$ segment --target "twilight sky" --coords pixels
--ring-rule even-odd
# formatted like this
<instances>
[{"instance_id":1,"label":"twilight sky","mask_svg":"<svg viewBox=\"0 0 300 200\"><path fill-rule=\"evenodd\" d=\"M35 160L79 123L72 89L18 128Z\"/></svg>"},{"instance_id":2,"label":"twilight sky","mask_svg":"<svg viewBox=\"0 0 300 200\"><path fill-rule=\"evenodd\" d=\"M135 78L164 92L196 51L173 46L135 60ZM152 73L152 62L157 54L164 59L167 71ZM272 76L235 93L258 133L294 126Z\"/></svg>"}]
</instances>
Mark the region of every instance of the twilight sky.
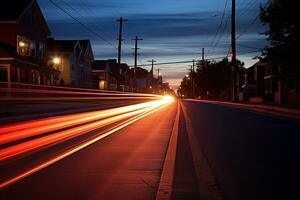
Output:
<instances>
[{"instance_id":1,"label":"twilight sky","mask_svg":"<svg viewBox=\"0 0 300 200\"><path fill-rule=\"evenodd\" d=\"M52 0L58 5L82 23L98 34L98 37L87 30L65 13L57 8L48 0L38 0L46 19L48 22L53 36L57 39L90 39L92 42L94 53L96 59L102 59L117 58L117 51L118 23L115 21L121 16L129 20L124 25L124 29L123 56L122 61L132 65L133 61L132 49L135 42L131 40L137 35L145 40L139 42L140 51L139 64L146 64L149 59L154 59L160 62L164 62L183 61L196 59L200 59L201 48L205 48L206 58L224 57L228 54L230 46L230 26L231 0L219 0ZM261 49L268 44L264 36L258 33L264 32L266 28L261 25L259 20L253 21L259 13L259 6L265 4L267 0L237 0L237 39L238 58L246 63L247 68L257 61L251 58L260 55L259 49ZM170 85L174 87L178 86L183 76L188 73L189 64L177 64L160 66L164 80L170 82Z\"/></svg>"}]
</instances>

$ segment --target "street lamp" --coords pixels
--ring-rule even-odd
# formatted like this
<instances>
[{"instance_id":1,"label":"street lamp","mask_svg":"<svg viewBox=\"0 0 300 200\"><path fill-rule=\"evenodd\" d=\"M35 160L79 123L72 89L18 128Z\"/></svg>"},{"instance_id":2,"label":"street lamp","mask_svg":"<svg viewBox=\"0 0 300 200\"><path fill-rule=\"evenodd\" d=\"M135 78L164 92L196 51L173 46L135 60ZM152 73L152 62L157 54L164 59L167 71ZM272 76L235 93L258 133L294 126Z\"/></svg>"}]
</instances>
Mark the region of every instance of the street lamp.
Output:
<instances>
[{"instance_id":1,"label":"street lamp","mask_svg":"<svg viewBox=\"0 0 300 200\"><path fill-rule=\"evenodd\" d=\"M19 42L19 47L25 47L26 45L26 43L22 41Z\"/></svg>"},{"instance_id":2,"label":"street lamp","mask_svg":"<svg viewBox=\"0 0 300 200\"><path fill-rule=\"evenodd\" d=\"M54 57L52 61L53 63L53 64L57 65L61 63L61 59L58 57Z\"/></svg>"}]
</instances>

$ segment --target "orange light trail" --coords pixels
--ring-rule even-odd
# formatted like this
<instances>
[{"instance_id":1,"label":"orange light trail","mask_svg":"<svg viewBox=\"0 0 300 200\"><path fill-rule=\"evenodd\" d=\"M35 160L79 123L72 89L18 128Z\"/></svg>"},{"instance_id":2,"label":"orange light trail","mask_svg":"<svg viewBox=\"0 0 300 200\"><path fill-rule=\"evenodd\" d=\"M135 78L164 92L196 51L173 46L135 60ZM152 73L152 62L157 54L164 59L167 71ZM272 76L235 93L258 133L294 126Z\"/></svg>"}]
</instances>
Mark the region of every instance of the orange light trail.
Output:
<instances>
[{"instance_id":1,"label":"orange light trail","mask_svg":"<svg viewBox=\"0 0 300 200\"><path fill-rule=\"evenodd\" d=\"M26 171L10 179L0 183L0 190L4 188L33 174L57 162L71 155L100 140L107 137L112 134L120 130L137 121L159 110L163 108L165 106L161 106L149 112L144 113L137 116L131 119L126 121L122 124L92 139L69 150L64 152L57 156Z\"/></svg>"},{"instance_id":2,"label":"orange light trail","mask_svg":"<svg viewBox=\"0 0 300 200\"><path fill-rule=\"evenodd\" d=\"M173 100L169 98L163 98L165 99L145 103L99 111L77 114L33 121L16 125L4 127L1 131L0 144L4 144L10 142L15 141L29 137L38 135L56 130L68 128L69 129L56 132L46 136L35 139L2 149L0 151L0 162L38 149L62 142L108 125L133 116L150 111L166 104L170 103ZM69 128L77 124L78 126L73 128Z\"/></svg>"},{"instance_id":3,"label":"orange light trail","mask_svg":"<svg viewBox=\"0 0 300 200\"><path fill-rule=\"evenodd\" d=\"M98 141L116 132L137 121L161 109L175 100L169 97L165 97L161 100L155 101L148 103L149 107L146 107L139 110L135 110L128 113L122 114L118 116L114 116L110 118L105 119L101 121L90 124L87 126L82 126L81 128L73 129L73 134L81 134L87 131L93 130L97 126L103 125L107 123L112 123L121 119L125 119L126 120L113 128L105 132L101 133L97 136L83 143L56 156L51 159L36 166L11 178L0 183L0 189L2 189L39 171L67 157ZM58 138L62 139L66 139L72 137L71 130L64 132L60 132L65 136L59 135L52 138L58 139ZM32 143L32 146L28 144L29 148L35 145L40 146L36 141ZM10 153L17 153L11 149ZM7 153L6 152L6 156L3 156L3 158L7 156L11 154ZM0 153L1 159L2 157L2 152ZM47 143L47 140L43 141L44 142ZM129 120L128 117L132 117ZM23 150L27 150L24 147ZM48 142L52 141L50 139Z\"/></svg>"},{"instance_id":4,"label":"orange light trail","mask_svg":"<svg viewBox=\"0 0 300 200\"><path fill-rule=\"evenodd\" d=\"M105 110L88 112L84 113L76 114L72 114L63 116L53 117L42 119L26 122L21 123L14 125L10 125L1 127L0 132L0 145L30 137L53 131L72 126L79 125L85 123L110 117L137 110L149 107L156 104L160 101L153 101L151 102L138 104L116 108L109 109Z\"/></svg>"}]
</instances>

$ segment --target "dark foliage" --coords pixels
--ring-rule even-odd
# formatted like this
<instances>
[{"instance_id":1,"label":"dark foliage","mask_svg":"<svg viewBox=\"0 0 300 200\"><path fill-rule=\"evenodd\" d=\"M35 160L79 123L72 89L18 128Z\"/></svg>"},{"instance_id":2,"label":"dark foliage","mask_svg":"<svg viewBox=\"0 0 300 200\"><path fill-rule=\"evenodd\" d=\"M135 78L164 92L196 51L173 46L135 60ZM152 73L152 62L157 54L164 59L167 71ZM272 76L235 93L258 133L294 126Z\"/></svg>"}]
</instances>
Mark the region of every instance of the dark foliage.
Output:
<instances>
[{"instance_id":1,"label":"dark foliage","mask_svg":"<svg viewBox=\"0 0 300 200\"><path fill-rule=\"evenodd\" d=\"M299 12L298 1L292 0L272 0L265 9L261 9L261 16L260 18L263 24L270 26L268 30L265 34L271 42L271 46L265 49L263 55L263 60L275 65L282 67L284 73L288 75L295 75L299 73L299 65L297 57L298 57L299 39L300 34L299 29Z\"/></svg>"},{"instance_id":2,"label":"dark foliage","mask_svg":"<svg viewBox=\"0 0 300 200\"><path fill-rule=\"evenodd\" d=\"M231 76L232 75L231 70L231 62L229 62L227 58L226 58L218 62L214 61L207 61L203 64L204 63L197 63L197 70L195 74L194 73L196 89L195 93L196 97L206 98L213 99L221 99L225 100L230 98ZM186 97L191 97L192 93L191 86L191 74L189 74L189 77L185 77L182 82L178 92ZM236 65L240 68L245 64L238 60Z\"/></svg>"}]
</instances>

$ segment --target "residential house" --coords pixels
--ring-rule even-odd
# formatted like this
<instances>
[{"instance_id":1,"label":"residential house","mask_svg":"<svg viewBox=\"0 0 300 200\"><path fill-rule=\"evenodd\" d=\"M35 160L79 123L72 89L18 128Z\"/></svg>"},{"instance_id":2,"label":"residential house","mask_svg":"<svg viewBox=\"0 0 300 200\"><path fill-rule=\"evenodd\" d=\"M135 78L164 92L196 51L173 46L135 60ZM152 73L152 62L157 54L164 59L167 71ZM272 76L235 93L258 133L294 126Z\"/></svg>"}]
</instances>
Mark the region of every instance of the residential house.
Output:
<instances>
[{"instance_id":1,"label":"residential house","mask_svg":"<svg viewBox=\"0 0 300 200\"><path fill-rule=\"evenodd\" d=\"M93 52L91 47L90 40L55 40L52 38L48 40L48 64L52 66L59 71L60 71L59 80L57 80L56 84L63 86L81 87L88 88L92 88L94 85L94 79L92 73L92 67L94 60Z\"/></svg>"},{"instance_id":2,"label":"residential house","mask_svg":"<svg viewBox=\"0 0 300 200\"><path fill-rule=\"evenodd\" d=\"M134 73L133 77L134 81L134 85L135 85L136 92L142 92L144 93L149 91L149 72L145 69L138 67L135 69L133 69Z\"/></svg>"},{"instance_id":3,"label":"residential house","mask_svg":"<svg viewBox=\"0 0 300 200\"><path fill-rule=\"evenodd\" d=\"M106 60L95 60L92 69L92 73L93 73L96 78L97 76L98 84L99 86L97 87L101 90L109 90L110 88L110 70Z\"/></svg>"},{"instance_id":4,"label":"residential house","mask_svg":"<svg viewBox=\"0 0 300 200\"><path fill-rule=\"evenodd\" d=\"M84 86L85 87L92 88L96 88L96 81L92 73L92 68L94 61L94 56L90 40L79 40L79 42L81 46L82 52L81 52L79 65L80 65L78 72L77 77L79 76L79 78L82 82Z\"/></svg>"},{"instance_id":5,"label":"residential house","mask_svg":"<svg viewBox=\"0 0 300 200\"><path fill-rule=\"evenodd\" d=\"M0 81L9 82L9 83L14 82L36 84L51 84L52 69L47 69L47 60L46 55L47 39L50 35L50 31L39 6L37 0L8 0L10 1L3 2L0 8Z\"/></svg>"},{"instance_id":6,"label":"residential house","mask_svg":"<svg viewBox=\"0 0 300 200\"><path fill-rule=\"evenodd\" d=\"M99 89L104 90L126 91L130 91L129 83L130 81L130 77L129 68L127 64L118 64L116 59L110 59L108 60L96 60L94 63L92 71L94 75L98 78L99 85Z\"/></svg>"},{"instance_id":7,"label":"residential house","mask_svg":"<svg viewBox=\"0 0 300 200\"><path fill-rule=\"evenodd\" d=\"M129 92L130 90L130 79L131 81L130 73L130 69L128 65L124 63L121 63L119 67L120 73L118 85L119 89L119 91Z\"/></svg>"},{"instance_id":8,"label":"residential house","mask_svg":"<svg viewBox=\"0 0 300 200\"><path fill-rule=\"evenodd\" d=\"M264 87L264 68L263 66L264 64L260 62L257 62L256 64L246 69L244 75L244 84L242 87L244 93L243 98L242 100L246 101L259 102L263 102L264 100L264 92L265 94Z\"/></svg>"},{"instance_id":9,"label":"residential house","mask_svg":"<svg viewBox=\"0 0 300 200\"><path fill-rule=\"evenodd\" d=\"M279 104L285 103L296 104L300 104L300 95L299 82L297 86L298 79L293 77L286 77L282 75L280 67L264 62L260 61L248 69L245 78L246 82L243 87L245 96L244 100L264 102L273 102Z\"/></svg>"}]
</instances>

